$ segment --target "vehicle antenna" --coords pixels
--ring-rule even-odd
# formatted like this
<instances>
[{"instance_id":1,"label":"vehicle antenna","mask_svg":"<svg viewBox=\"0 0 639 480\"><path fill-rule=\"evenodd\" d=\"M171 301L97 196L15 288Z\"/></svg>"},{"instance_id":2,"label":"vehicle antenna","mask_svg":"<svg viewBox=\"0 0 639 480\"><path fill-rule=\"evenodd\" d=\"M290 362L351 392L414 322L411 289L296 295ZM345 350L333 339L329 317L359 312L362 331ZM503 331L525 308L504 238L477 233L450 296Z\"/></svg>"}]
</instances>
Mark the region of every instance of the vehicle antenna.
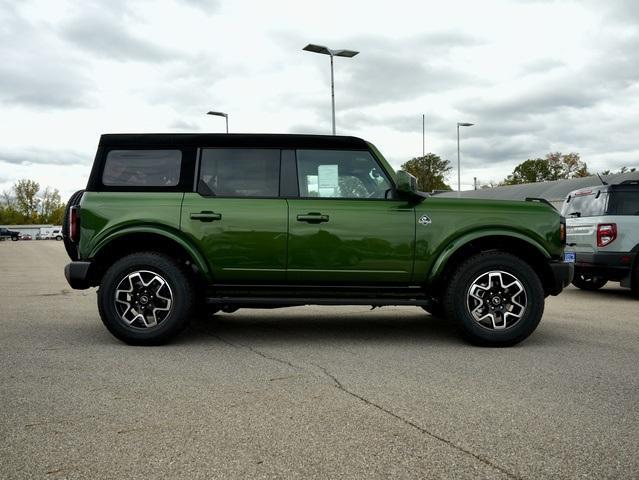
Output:
<instances>
[{"instance_id":1,"label":"vehicle antenna","mask_svg":"<svg viewBox=\"0 0 639 480\"><path fill-rule=\"evenodd\" d=\"M604 185L608 185L609 184L605 181L603 179L599 173L597 172L596 174L601 182L603 186Z\"/></svg>"}]
</instances>

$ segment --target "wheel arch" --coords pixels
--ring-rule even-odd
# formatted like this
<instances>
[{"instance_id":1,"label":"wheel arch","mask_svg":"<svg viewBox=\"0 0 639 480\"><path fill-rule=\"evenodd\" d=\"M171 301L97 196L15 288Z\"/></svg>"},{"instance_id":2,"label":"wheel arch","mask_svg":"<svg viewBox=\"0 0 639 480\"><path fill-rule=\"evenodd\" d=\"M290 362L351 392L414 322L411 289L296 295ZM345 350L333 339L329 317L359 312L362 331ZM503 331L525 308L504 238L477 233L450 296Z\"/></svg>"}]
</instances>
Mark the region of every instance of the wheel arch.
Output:
<instances>
[{"instance_id":1,"label":"wheel arch","mask_svg":"<svg viewBox=\"0 0 639 480\"><path fill-rule=\"evenodd\" d=\"M544 288L545 294L550 294L547 290L553 283L553 273L549 265L550 255L544 247L534 240L515 232L499 231L491 231L471 234L458 239L447 247L439 256L433 266L427 280L427 284L435 287L435 295L440 294L448 279L458 265L470 256L487 251L503 251L514 255L524 260L537 273Z\"/></svg>"},{"instance_id":2,"label":"wheel arch","mask_svg":"<svg viewBox=\"0 0 639 480\"><path fill-rule=\"evenodd\" d=\"M140 251L152 251L164 253L183 262L189 266L196 276L207 282L211 280L211 270L205 258L193 244L176 232L167 229L148 226L146 227L126 228L113 233L102 239L94 247L89 256L92 260L92 267L91 276L94 284L98 284L107 268L116 260L132 253Z\"/></svg>"}]
</instances>

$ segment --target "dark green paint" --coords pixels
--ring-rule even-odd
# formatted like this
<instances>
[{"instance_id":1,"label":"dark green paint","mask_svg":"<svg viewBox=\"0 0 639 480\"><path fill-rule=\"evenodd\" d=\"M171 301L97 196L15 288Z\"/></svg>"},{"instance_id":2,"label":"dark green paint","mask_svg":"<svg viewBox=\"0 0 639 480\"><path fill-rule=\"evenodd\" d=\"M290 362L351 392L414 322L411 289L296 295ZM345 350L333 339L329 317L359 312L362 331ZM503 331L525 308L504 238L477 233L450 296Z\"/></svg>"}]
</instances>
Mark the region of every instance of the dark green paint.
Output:
<instances>
[{"instance_id":1,"label":"dark green paint","mask_svg":"<svg viewBox=\"0 0 639 480\"><path fill-rule=\"evenodd\" d=\"M81 205L81 237L79 249L81 259L90 259L112 240L136 232L155 233L182 246L209 282L273 282L310 283L327 282L346 283L427 284L434 281L450 256L467 242L481 237L499 235L525 240L548 258L560 258L562 251L559 235L560 216L554 209L542 203L463 199L433 196L418 200L273 199L204 197L196 193L159 193L155 192L109 193L86 192ZM297 216L315 213L328 216L328 222L312 223L298 221ZM395 183L397 176L372 144L371 150ZM204 221L190 217L204 212L220 215L219 219ZM424 225L417 222L422 215L428 215L432 223Z\"/></svg>"}]
</instances>

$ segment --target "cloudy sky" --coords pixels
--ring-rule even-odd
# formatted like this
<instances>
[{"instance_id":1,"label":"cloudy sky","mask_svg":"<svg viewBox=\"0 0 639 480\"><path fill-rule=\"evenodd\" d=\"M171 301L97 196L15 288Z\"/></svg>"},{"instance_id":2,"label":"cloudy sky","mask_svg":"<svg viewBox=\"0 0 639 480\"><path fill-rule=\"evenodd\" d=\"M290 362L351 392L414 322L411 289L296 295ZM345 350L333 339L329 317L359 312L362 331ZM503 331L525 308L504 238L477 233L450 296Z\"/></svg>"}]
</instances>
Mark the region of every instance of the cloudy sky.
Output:
<instances>
[{"instance_id":1,"label":"cloudy sky","mask_svg":"<svg viewBox=\"0 0 639 480\"><path fill-rule=\"evenodd\" d=\"M301 51L308 42L361 51L355 59L336 58L337 134L357 135L375 143L395 167L422 152L422 114L426 114L426 149L456 163L456 121L476 123L462 130L462 189L471 188L474 176L484 182L503 179L521 161L553 151L578 151L591 170L617 169L622 166L639 166L639 0L588 1L494 0L473 1L336 1L118 0L0 0L0 191L9 188L18 178L31 178L60 189L64 196L84 187L100 134L123 132L223 132L224 119L203 115L209 109L229 112L231 132L330 133L329 57ZM456 170L448 180L456 183Z\"/></svg>"}]
</instances>

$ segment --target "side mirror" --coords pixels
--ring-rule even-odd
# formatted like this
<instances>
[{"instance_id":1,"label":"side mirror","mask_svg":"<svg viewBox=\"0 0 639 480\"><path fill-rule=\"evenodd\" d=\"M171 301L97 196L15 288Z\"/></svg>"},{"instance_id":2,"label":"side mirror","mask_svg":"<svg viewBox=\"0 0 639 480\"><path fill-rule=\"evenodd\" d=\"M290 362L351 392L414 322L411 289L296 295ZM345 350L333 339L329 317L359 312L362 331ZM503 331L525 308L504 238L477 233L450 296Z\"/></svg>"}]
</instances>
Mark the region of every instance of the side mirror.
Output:
<instances>
[{"instance_id":1,"label":"side mirror","mask_svg":"<svg viewBox=\"0 0 639 480\"><path fill-rule=\"evenodd\" d=\"M396 190L401 194L412 196L416 195L418 190L417 185L417 181L416 177L409 173L400 169L396 174L397 185L396 186Z\"/></svg>"}]
</instances>

